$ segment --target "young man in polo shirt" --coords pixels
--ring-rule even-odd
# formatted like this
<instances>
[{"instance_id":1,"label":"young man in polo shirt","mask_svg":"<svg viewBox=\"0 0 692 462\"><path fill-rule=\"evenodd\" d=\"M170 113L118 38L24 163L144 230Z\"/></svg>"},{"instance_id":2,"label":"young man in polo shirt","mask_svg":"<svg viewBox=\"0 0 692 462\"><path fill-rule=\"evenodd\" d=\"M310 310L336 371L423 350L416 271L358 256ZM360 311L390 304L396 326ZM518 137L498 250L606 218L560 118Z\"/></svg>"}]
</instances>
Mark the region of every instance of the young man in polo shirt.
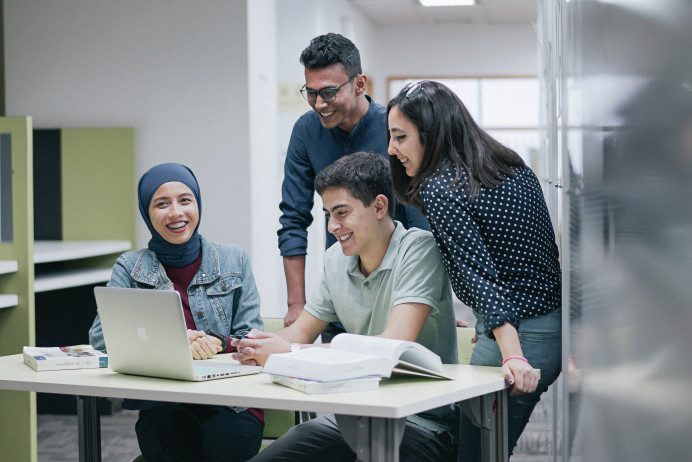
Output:
<instances>
[{"instance_id":1,"label":"young man in polo shirt","mask_svg":"<svg viewBox=\"0 0 692 462\"><path fill-rule=\"evenodd\" d=\"M348 333L416 341L439 355L444 363L457 363L455 323L449 284L440 254L430 233L417 229L405 230L401 223L394 221L392 210L394 202L388 163L378 154L361 152L342 158L323 170L315 179L315 188L322 198L330 232L338 241L326 251L321 284L294 323L275 334L252 330L248 339L234 342L240 351L235 357L242 361L263 364L268 354L286 352L299 343L301 348L326 346L312 344L330 322L340 321ZM253 459L258 461L353 460L355 455L341 436L333 416L327 415L296 426ZM422 460L441 461L455 459L458 416L451 405L408 417L400 451L401 460Z\"/></svg>"}]
</instances>

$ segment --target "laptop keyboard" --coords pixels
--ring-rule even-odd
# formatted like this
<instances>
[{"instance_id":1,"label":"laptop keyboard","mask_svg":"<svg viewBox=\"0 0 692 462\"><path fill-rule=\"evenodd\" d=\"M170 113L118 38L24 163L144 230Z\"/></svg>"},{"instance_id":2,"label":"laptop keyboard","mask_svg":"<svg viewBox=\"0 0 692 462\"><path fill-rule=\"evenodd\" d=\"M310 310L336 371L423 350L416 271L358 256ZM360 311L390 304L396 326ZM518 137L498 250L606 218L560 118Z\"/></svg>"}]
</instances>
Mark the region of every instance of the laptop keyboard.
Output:
<instances>
[{"instance_id":1,"label":"laptop keyboard","mask_svg":"<svg viewBox=\"0 0 692 462\"><path fill-rule=\"evenodd\" d=\"M204 378L211 378L231 376L239 373L243 370L244 366L236 364L226 364L222 363L210 364L201 364L195 363L194 366L195 375Z\"/></svg>"}]
</instances>

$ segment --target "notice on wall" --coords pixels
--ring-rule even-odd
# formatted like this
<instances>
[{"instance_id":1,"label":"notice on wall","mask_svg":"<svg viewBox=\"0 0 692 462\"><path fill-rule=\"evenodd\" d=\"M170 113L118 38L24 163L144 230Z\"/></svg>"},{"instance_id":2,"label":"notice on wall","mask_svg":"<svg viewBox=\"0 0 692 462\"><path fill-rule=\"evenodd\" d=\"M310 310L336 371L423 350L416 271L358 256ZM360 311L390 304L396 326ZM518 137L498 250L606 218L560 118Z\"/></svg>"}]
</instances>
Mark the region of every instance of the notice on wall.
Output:
<instances>
[{"instance_id":1,"label":"notice on wall","mask_svg":"<svg viewBox=\"0 0 692 462\"><path fill-rule=\"evenodd\" d=\"M277 108L279 112L304 112L310 109L310 107L299 91L302 87L304 83L279 83L277 94L278 99L277 104Z\"/></svg>"}]
</instances>

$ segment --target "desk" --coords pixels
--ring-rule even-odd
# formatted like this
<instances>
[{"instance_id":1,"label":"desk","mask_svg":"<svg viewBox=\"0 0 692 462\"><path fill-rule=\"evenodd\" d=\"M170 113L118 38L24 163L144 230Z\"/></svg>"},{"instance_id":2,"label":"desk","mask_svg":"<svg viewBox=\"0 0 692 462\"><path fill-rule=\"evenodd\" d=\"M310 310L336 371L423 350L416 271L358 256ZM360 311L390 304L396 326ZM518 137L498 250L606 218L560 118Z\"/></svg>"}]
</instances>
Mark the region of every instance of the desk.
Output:
<instances>
[{"instance_id":1,"label":"desk","mask_svg":"<svg viewBox=\"0 0 692 462\"><path fill-rule=\"evenodd\" d=\"M117 374L108 369L90 369L36 372L22 363L22 355L0 356L0 390L13 390L78 395L80 461L100 461L100 425L94 397L126 398L217 405L240 406L285 410L336 413L346 439L359 456L359 460L386 461L398 461L398 450L406 416L455 402L476 399L480 402L483 431L483 461L507 461L507 439L506 387L499 368L461 365L445 365L445 370L455 380L440 380L401 378L383 380L379 389L364 392L311 395L270 383L269 378L262 374L203 382L188 382Z\"/></svg>"}]
</instances>

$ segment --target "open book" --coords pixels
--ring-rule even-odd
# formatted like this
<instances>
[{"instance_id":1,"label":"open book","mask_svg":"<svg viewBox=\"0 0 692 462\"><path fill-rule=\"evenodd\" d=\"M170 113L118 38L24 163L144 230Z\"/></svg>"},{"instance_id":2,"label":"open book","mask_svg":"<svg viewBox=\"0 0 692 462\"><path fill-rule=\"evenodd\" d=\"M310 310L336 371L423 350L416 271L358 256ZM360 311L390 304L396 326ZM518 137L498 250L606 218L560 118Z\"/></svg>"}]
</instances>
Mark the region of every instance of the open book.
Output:
<instances>
[{"instance_id":1,"label":"open book","mask_svg":"<svg viewBox=\"0 0 692 462\"><path fill-rule=\"evenodd\" d=\"M414 342L351 334L339 334L332 340L330 348L315 347L288 353L270 355L265 364L263 372L271 374L320 381L335 381L374 376L379 377L390 377L393 373L438 378L449 378L444 371L440 357L421 345Z\"/></svg>"}]
</instances>

